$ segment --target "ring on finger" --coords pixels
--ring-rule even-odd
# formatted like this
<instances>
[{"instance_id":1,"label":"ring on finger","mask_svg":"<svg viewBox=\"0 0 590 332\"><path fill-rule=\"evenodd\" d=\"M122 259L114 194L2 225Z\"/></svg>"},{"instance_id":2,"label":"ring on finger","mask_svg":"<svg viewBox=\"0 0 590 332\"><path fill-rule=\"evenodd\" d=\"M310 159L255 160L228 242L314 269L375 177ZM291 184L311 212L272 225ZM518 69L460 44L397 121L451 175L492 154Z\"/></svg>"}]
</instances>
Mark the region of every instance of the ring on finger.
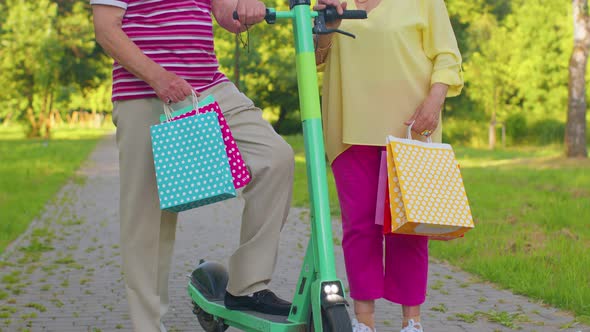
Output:
<instances>
[{"instance_id":1,"label":"ring on finger","mask_svg":"<svg viewBox=\"0 0 590 332\"><path fill-rule=\"evenodd\" d=\"M429 130L425 130L421 132L420 135L427 137L430 136L432 132Z\"/></svg>"}]
</instances>

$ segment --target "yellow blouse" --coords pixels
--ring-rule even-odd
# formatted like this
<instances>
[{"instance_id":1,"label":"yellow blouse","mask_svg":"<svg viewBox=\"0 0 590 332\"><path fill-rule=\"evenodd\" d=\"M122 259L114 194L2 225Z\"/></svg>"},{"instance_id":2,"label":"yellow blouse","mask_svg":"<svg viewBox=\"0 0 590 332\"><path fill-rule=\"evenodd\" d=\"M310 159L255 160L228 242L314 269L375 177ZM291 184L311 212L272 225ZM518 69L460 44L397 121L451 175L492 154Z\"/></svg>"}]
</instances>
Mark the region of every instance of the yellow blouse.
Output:
<instances>
[{"instance_id":1,"label":"yellow blouse","mask_svg":"<svg viewBox=\"0 0 590 332\"><path fill-rule=\"evenodd\" d=\"M431 83L440 82L449 85L448 97L460 94L463 84L461 68L461 57L447 11L443 0L382 0L380 4L370 12L367 20L343 20L340 29L356 34L356 39L338 34L333 34L333 43L324 67L322 110L327 155L330 163L351 144L384 146L387 134L402 137L406 135L405 121L409 119L428 94ZM440 142L442 134L441 124L432 135L432 141ZM349 9L354 9L354 1L349 1Z\"/></svg>"}]
</instances>

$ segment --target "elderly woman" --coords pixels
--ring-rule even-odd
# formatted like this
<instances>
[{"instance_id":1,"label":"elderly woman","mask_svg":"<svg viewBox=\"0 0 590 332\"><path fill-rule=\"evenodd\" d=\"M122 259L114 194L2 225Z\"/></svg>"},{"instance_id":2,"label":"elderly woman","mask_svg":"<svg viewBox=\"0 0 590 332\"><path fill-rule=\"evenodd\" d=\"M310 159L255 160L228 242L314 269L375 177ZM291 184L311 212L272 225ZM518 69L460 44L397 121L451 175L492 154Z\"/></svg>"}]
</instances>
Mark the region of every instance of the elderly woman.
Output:
<instances>
[{"instance_id":1,"label":"elderly woman","mask_svg":"<svg viewBox=\"0 0 590 332\"><path fill-rule=\"evenodd\" d=\"M440 115L445 98L458 95L463 87L461 71L461 57L445 5L443 0L355 0L349 4L335 0L318 0L318 9L326 5L335 5L340 13L342 9L360 9L368 11L368 19L332 22L329 27L342 29L357 35L356 40L337 34L319 36L316 40L316 62L324 71L322 108L327 154L333 170L342 212L343 236L343 248L348 279L356 317L353 321L354 331L374 331L375 300L381 298L401 304L403 316L402 332L421 332L420 307L426 297L428 264L428 241L426 237L403 235L390 235L383 237L381 228L374 223L380 157L387 135L405 136L407 126L411 124L415 139L425 140L428 136L436 143L442 138Z\"/></svg>"}]
</instances>

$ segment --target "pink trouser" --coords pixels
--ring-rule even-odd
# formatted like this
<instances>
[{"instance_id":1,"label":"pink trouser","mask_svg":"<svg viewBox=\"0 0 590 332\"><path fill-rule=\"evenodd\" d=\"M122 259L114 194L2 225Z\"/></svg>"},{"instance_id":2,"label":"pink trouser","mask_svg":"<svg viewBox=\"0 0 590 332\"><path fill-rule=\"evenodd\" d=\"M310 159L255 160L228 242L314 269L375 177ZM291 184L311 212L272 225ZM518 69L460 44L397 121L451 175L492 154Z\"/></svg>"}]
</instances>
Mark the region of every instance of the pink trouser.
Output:
<instances>
[{"instance_id":1,"label":"pink trouser","mask_svg":"<svg viewBox=\"0 0 590 332\"><path fill-rule=\"evenodd\" d=\"M372 300L382 298L402 305L411 306L421 305L425 301L428 269L428 238L408 235L382 235L382 226L375 224L376 199L381 152L384 147L355 145L349 148L335 159L332 165L341 208L343 231L343 239L342 243L351 297L356 300ZM385 238L385 261L383 246L383 238Z\"/></svg>"}]
</instances>

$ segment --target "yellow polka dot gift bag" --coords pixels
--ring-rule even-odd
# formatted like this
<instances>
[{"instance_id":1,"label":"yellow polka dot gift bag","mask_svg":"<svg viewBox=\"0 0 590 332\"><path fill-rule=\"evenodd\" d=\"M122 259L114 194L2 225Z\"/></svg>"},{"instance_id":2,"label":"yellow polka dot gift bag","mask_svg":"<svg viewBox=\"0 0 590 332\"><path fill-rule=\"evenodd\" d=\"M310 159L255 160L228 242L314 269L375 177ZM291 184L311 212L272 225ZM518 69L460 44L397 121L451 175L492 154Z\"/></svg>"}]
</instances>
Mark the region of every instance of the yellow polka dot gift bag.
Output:
<instances>
[{"instance_id":1,"label":"yellow polka dot gift bag","mask_svg":"<svg viewBox=\"0 0 590 332\"><path fill-rule=\"evenodd\" d=\"M384 223L384 233L409 234L427 236L440 240L448 240L463 236L464 233L473 228L474 224L458 163L451 145L413 140L408 130L408 138L387 137L387 179L391 223Z\"/></svg>"}]
</instances>

